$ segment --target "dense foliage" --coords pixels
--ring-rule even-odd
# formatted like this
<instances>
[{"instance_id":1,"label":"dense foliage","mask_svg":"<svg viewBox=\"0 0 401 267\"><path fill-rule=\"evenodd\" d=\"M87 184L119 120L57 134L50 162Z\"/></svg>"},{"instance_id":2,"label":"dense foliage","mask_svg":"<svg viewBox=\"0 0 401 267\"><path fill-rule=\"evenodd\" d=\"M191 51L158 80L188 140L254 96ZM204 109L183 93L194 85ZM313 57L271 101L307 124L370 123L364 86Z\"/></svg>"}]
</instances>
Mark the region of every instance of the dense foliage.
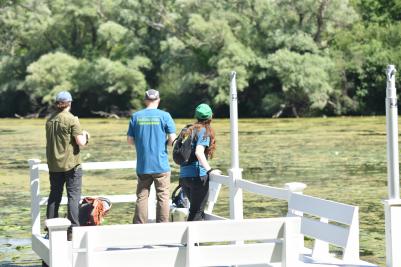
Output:
<instances>
[{"instance_id":1,"label":"dense foliage","mask_svg":"<svg viewBox=\"0 0 401 267\"><path fill-rule=\"evenodd\" d=\"M192 116L193 107L201 101L213 104L217 116L227 116L229 73L234 69L237 73L241 116L300 116L358 114L383 114L385 93L385 66L390 63L401 67L401 0L152 0L0 0L0 117L31 114L45 115L57 92L61 90L72 91L74 99L74 113L83 116L93 116L95 111L118 113L141 108L144 90L150 87L160 89L163 99L162 108L169 110L175 117Z\"/></svg>"}]
</instances>

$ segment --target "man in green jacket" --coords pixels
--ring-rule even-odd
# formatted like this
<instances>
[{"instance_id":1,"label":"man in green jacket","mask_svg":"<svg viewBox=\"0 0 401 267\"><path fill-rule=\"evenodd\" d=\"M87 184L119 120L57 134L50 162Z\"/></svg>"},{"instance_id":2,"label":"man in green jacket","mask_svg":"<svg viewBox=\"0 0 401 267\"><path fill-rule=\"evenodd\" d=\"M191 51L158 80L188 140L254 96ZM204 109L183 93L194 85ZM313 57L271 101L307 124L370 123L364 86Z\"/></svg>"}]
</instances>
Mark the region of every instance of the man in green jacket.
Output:
<instances>
[{"instance_id":1,"label":"man in green jacket","mask_svg":"<svg viewBox=\"0 0 401 267\"><path fill-rule=\"evenodd\" d=\"M68 218L71 222L72 227L79 226L79 204L81 196L82 177L82 173L80 151L80 146L87 145L89 138L89 133L82 130L78 118L70 113L72 98L70 92L62 91L56 97L56 110L46 122L46 153L50 179L50 191L47 208L47 218L57 218L60 204L62 197L64 184L66 184L67 195L68 199ZM68 231L68 238L71 239L71 227Z\"/></svg>"}]
</instances>

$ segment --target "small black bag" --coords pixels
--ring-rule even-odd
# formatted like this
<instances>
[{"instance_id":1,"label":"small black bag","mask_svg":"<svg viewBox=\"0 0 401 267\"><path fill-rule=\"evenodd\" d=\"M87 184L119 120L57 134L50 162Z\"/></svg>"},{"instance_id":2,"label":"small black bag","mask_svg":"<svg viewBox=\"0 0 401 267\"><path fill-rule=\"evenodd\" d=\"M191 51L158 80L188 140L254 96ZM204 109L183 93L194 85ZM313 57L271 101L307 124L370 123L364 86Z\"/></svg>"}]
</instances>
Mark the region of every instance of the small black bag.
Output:
<instances>
[{"instance_id":1,"label":"small black bag","mask_svg":"<svg viewBox=\"0 0 401 267\"><path fill-rule=\"evenodd\" d=\"M183 165L196 161L195 150L192 144L196 137L196 136L193 129L192 132L190 128L192 125L190 124L188 125L182 129L178 137L174 140L173 155L173 159L175 163L179 165Z\"/></svg>"},{"instance_id":2,"label":"small black bag","mask_svg":"<svg viewBox=\"0 0 401 267\"><path fill-rule=\"evenodd\" d=\"M182 191L181 185L179 185L173 190L172 197L172 202L175 207L180 208L188 208L188 200L187 200L183 190ZM178 194L177 192L178 190Z\"/></svg>"}]
</instances>

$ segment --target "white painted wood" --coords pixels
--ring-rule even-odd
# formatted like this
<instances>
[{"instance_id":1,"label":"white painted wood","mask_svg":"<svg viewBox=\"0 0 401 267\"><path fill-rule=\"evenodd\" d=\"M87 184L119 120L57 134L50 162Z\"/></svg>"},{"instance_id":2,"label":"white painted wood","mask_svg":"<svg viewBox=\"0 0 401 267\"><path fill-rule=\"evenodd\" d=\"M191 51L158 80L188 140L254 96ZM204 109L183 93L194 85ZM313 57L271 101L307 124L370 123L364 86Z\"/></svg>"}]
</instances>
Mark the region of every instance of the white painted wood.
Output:
<instances>
[{"instance_id":1,"label":"white painted wood","mask_svg":"<svg viewBox=\"0 0 401 267\"><path fill-rule=\"evenodd\" d=\"M345 248L347 244L348 239L349 229L342 227L336 225L323 223L319 221L309 218L303 217L301 223L301 233L306 236L325 241L340 247Z\"/></svg>"},{"instance_id":2,"label":"white painted wood","mask_svg":"<svg viewBox=\"0 0 401 267\"><path fill-rule=\"evenodd\" d=\"M198 262L201 263L197 266L224 266L248 264L255 264L268 263L281 262L282 243L279 241L269 243L257 243L237 245L226 245L206 246L194 247L195 250L199 258Z\"/></svg>"},{"instance_id":3,"label":"white painted wood","mask_svg":"<svg viewBox=\"0 0 401 267\"><path fill-rule=\"evenodd\" d=\"M89 267L96 266L94 262L93 264L94 258L98 258L97 257L93 257L94 250L96 246L97 245L98 245L92 236L92 235L95 236L89 231L85 233L86 249L86 266Z\"/></svg>"},{"instance_id":4,"label":"white painted wood","mask_svg":"<svg viewBox=\"0 0 401 267\"><path fill-rule=\"evenodd\" d=\"M96 256L92 260L93 266L100 267L133 267L131 266L140 267L168 267L166 266L184 267L186 263L186 258L185 254L186 250L185 247L177 247L171 247L149 248L117 250L106 251L102 251L96 252Z\"/></svg>"},{"instance_id":5,"label":"white painted wood","mask_svg":"<svg viewBox=\"0 0 401 267\"><path fill-rule=\"evenodd\" d=\"M236 72L232 71L230 75L230 129L231 157L231 169L238 169L239 167L239 156L238 125L238 102L236 82Z\"/></svg>"},{"instance_id":6,"label":"white painted wood","mask_svg":"<svg viewBox=\"0 0 401 267\"><path fill-rule=\"evenodd\" d=\"M198 226L197 231L198 238L197 239L198 242L215 242L241 240L262 240L283 238L284 230L284 223L283 218L271 218L267 219L248 219L240 221L235 220L215 221L205 221L200 224L195 224ZM293 220L299 220L294 218L287 218L286 221ZM239 229L246 229L246 231L239 231Z\"/></svg>"},{"instance_id":7,"label":"white painted wood","mask_svg":"<svg viewBox=\"0 0 401 267\"><path fill-rule=\"evenodd\" d=\"M195 224L189 224L187 225L186 236L186 262L185 266L188 267L192 267L199 266L199 260L201 260L197 257L198 255L195 251L195 246L196 238L199 234L195 232L198 230Z\"/></svg>"},{"instance_id":8,"label":"white painted wood","mask_svg":"<svg viewBox=\"0 0 401 267\"><path fill-rule=\"evenodd\" d=\"M205 211L205 219L206 221L213 220L226 220L229 219L215 214L206 213Z\"/></svg>"},{"instance_id":9,"label":"white painted wood","mask_svg":"<svg viewBox=\"0 0 401 267\"><path fill-rule=\"evenodd\" d=\"M244 180L238 180L236 185L246 191L253 193L270 197L275 199L279 199L288 201L290 192L288 190L280 188L263 185L255 183L250 181Z\"/></svg>"},{"instance_id":10,"label":"white painted wood","mask_svg":"<svg viewBox=\"0 0 401 267\"><path fill-rule=\"evenodd\" d=\"M151 184L148 200L148 223L151 222L155 222L156 220L156 208L157 202L156 195L156 191L154 183Z\"/></svg>"},{"instance_id":11,"label":"white painted wood","mask_svg":"<svg viewBox=\"0 0 401 267\"><path fill-rule=\"evenodd\" d=\"M152 227L166 224L157 224L141 225L140 231L131 229L132 224L127 226L119 225L115 226L121 231L108 231L105 226L99 233L96 227L74 227L74 242L67 242L67 250L73 257L73 267L87 267L87 243L92 249L91 265L98 267L104 262L104 267L115 266L131 266L134 261L136 266L183 266L186 262L187 249L181 245L187 243L187 222L182 222L184 226L178 225L176 229L171 229L170 235L163 236L167 231L156 232L152 229L145 230L146 226ZM290 195L289 208L289 215L297 214L302 217L304 213L320 217L322 222L316 221L303 217L301 231L310 232L313 238L334 244L344 248L344 260L352 262L357 266L375 266L373 265L363 265L359 259L359 240L358 208L352 206L316 198L294 194L290 192L302 192L304 188L302 184L286 185L285 189L270 187L242 180L242 170L238 168L229 170L230 176L218 175L211 175L212 191L216 188L216 193L211 193L209 207L212 209L217 200L218 191L223 183L231 188L232 206L236 206L236 192L241 192L240 197L241 202L240 211L235 207L229 214L236 214L232 217L242 218L242 189L263 195L284 200ZM193 224L194 243L212 241L199 241L210 237L214 240L226 241L237 240L236 244L224 245L228 247L223 249L228 251L230 246L247 246L241 241L246 238L240 235L236 236L231 232L250 232L248 238L252 237L256 240L262 239L276 242L275 251L279 251L281 256L284 260L283 266L299 266L291 265L292 260L287 257L293 254L288 251L299 247L296 242L285 242L289 237L266 238L274 230L270 229L261 235L256 234L258 227L249 225L235 227L226 224L220 232L207 231L215 226L206 224L209 222L197 222L206 225L198 229L197 224ZM48 248L51 244L38 235L33 235L32 242L33 249L41 258L50 264L50 258ZM111 165L98 162L93 164L85 165L83 169L103 169L132 168L132 162L118 162L117 166L110 161ZM34 161L32 166L36 165L36 169L31 176L31 186L33 177L34 187L39 180L39 171L47 171L47 164L39 164L40 161ZM133 202L137 199L135 195L120 195L118 196L107 196L113 203L126 202ZM191 259L202 258L201 254L203 249L194 245L190 250ZM40 199L39 195L31 194L37 196L33 202L32 207L46 204L46 198ZM330 220L349 225L349 228L325 223L326 217ZM223 221L229 221L224 218L207 212L206 218ZM147 259L147 255L152 255L152 260L143 265L134 260ZM329 258L325 264L312 266L335 266L329 262L335 262L335 258ZM144 250L141 240L153 248ZM280 262L273 262L269 266L281 266ZM76 244L73 252L68 247L72 243ZM106 251L102 251L100 244L110 248ZM35 192L39 192L39 187L33 188ZM257 264L257 266L267 266L266 264ZM70 254L67 262L72 260ZM37 228L40 232L40 222ZM240 218L238 223L244 222ZM277 248L282 245L283 250ZM282 229L280 233L287 232ZM229 237L224 234L229 232ZM297 241L297 236L292 238ZM273 221L268 223L274 225ZM168 246L164 244L175 244ZM212 248L207 247L206 251Z\"/></svg>"},{"instance_id":12,"label":"white painted wood","mask_svg":"<svg viewBox=\"0 0 401 267\"><path fill-rule=\"evenodd\" d=\"M330 257L329 248L329 243L325 241L319 239L315 239L313 246L312 253L312 257L317 258L325 258ZM329 223L329 220L326 218L320 218L320 222L325 223Z\"/></svg>"},{"instance_id":13,"label":"white painted wood","mask_svg":"<svg viewBox=\"0 0 401 267\"><path fill-rule=\"evenodd\" d=\"M231 182L231 178L229 176L213 174L210 177L210 181L213 182L221 184L228 186L229 186L230 182Z\"/></svg>"},{"instance_id":14,"label":"white painted wood","mask_svg":"<svg viewBox=\"0 0 401 267\"><path fill-rule=\"evenodd\" d=\"M401 200L391 199L393 200L385 200L384 203L385 213L386 233L386 267L396 267L401 266L401 226L400 228L401 222Z\"/></svg>"},{"instance_id":15,"label":"white painted wood","mask_svg":"<svg viewBox=\"0 0 401 267\"><path fill-rule=\"evenodd\" d=\"M94 243L98 247L111 246L116 247L139 246L145 243L149 245L173 244L184 243L184 238L188 225L193 225L197 231L197 242L208 242L229 241L237 239L244 240L259 240L283 238L284 226L285 219L291 220L295 218L271 218L267 219L249 219L241 221L231 221L233 220L217 221L189 222L180 222L157 224L131 225L115 225L82 227L73 227L73 248L76 249L86 245L85 237L87 232L102 233L91 237ZM244 232L238 231L238 229L248 229Z\"/></svg>"},{"instance_id":16,"label":"white painted wood","mask_svg":"<svg viewBox=\"0 0 401 267\"><path fill-rule=\"evenodd\" d=\"M40 235L41 231L40 212L40 206L39 204L41 196L40 195L40 186L39 171L38 166L40 162L40 160L34 159L30 159L28 160L30 171L30 180L31 202L31 214L32 230L31 228L32 235Z\"/></svg>"},{"instance_id":17,"label":"white painted wood","mask_svg":"<svg viewBox=\"0 0 401 267\"><path fill-rule=\"evenodd\" d=\"M214 206L217 201L219 193L221 188L221 185L222 184L211 181L209 181L209 193L207 205L205 209L205 212L208 213L212 213Z\"/></svg>"},{"instance_id":18,"label":"white painted wood","mask_svg":"<svg viewBox=\"0 0 401 267\"><path fill-rule=\"evenodd\" d=\"M329 243L343 248L343 260L349 263L359 261L359 217L358 207L336 202L299 194L293 193L290 198L289 205L288 205L290 214L302 217L301 228L301 233L309 237L315 238L314 248L312 255L313 258L327 258L330 256L329 249ZM305 217L305 214L320 217L320 221ZM344 225L338 225L330 224L330 221Z\"/></svg>"},{"instance_id":19,"label":"white painted wood","mask_svg":"<svg viewBox=\"0 0 401 267\"><path fill-rule=\"evenodd\" d=\"M295 258L299 256L298 246L290 246L299 234L299 218L275 218L273 219L254 219L238 221L236 220L193 222L185 222L154 224L81 227L73 228L73 249L76 263L86 254L88 258L87 267L132 266L126 263L140 262L136 266L142 266L141 262L146 262L147 266L185 266L202 266L215 266L215 263L251 264L256 263L267 263L274 260L280 262L282 255L290 255ZM252 244L233 244L229 245L215 244L209 242L228 242L232 240L252 240ZM282 254L282 239L289 238L286 248L289 252ZM150 259L151 263L147 262L149 255L155 258ZM253 243L258 240L266 243ZM287 227L287 223L293 225ZM195 243L201 244L195 247ZM286 229L288 233L284 236ZM207 245L203 247L202 242Z\"/></svg>"},{"instance_id":20,"label":"white painted wood","mask_svg":"<svg viewBox=\"0 0 401 267\"><path fill-rule=\"evenodd\" d=\"M48 169L48 165L46 164L39 164L38 169L40 170L38 171L43 171L48 172L49 170Z\"/></svg>"},{"instance_id":21,"label":"white painted wood","mask_svg":"<svg viewBox=\"0 0 401 267\"><path fill-rule=\"evenodd\" d=\"M286 183L284 188L290 191L288 195L289 199L293 193L302 194L303 194L303 190L306 188L306 184L302 183L294 182L290 183ZM302 217L303 216L303 212L296 210L292 210L289 205L290 203L288 198L287 203L288 208L287 212L287 216L298 216ZM300 240L299 238L299 244L300 248L304 249L305 247L304 237L301 232Z\"/></svg>"},{"instance_id":22,"label":"white painted wood","mask_svg":"<svg viewBox=\"0 0 401 267\"><path fill-rule=\"evenodd\" d=\"M306 184L298 182L292 182L290 183L286 183L284 188L292 192L301 193L301 195L307 186Z\"/></svg>"},{"instance_id":23,"label":"white painted wood","mask_svg":"<svg viewBox=\"0 0 401 267\"><path fill-rule=\"evenodd\" d=\"M299 246L300 242L299 240L304 237L301 234L301 221L297 217L292 217L287 220L284 226L284 233L282 255L282 267L298 267L300 264L299 258L300 254L300 248Z\"/></svg>"},{"instance_id":24,"label":"white painted wood","mask_svg":"<svg viewBox=\"0 0 401 267\"><path fill-rule=\"evenodd\" d=\"M242 179L242 169L237 168L233 170L233 168L228 170L230 178L231 178L231 182L229 186L229 192L230 196L229 198L230 214L230 218L233 219L238 220L242 220L243 218L243 195L242 190L241 188L237 186L237 182Z\"/></svg>"},{"instance_id":25,"label":"white painted wood","mask_svg":"<svg viewBox=\"0 0 401 267\"><path fill-rule=\"evenodd\" d=\"M396 70L394 65L388 65L386 71L387 80L386 97L385 105L386 109L386 122L387 144L387 173L388 189L389 199L393 199L400 200L399 165L399 158L398 135L398 115L397 94L395 84L395 78Z\"/></svg>"},{"instance_id":26,"label":"white painted wood","mask_svg":"<svg viewBox=\"0 0 401 267\"><path fill-rule=\"evenodd\" d=\"M86 162L82 163L82 169L86 171L93 170L99 170L120 169L135 169L136 167L136 160L132 161L122 161L102 162ZM39 166L39 170L42 171L47 171L48 173L48 168L47 164L40 164Z\"/></svg>"},{"instance_id":27,"label":"white painted wood","mask_svg":"<svg viewBox=\"0 0 401 267\"><path fill-rule=\"evenodd\" d=\"M353 216L356 208L357 207L337 202L309 196L298 194L291 194L289 204L289 208L309 214L315 216L327 218L328 220L338 222L343 224L350 225L353 221Z\"/></svg>"},{"instance_id":28,"label":"white painted wood","mask_svg":"<svg viewBox=\"0 0 401 267\"><path fill-rule=\"evenodd\" d=\"M45 221L46 226L49 231L49 253L50 267L71 267L72 264L71 259L72 259L71 254L70 245L67 239L67 229L71 224L69 220L64 218L55 218L53 219L49 219Z\"/></svg>"},{"instance_id":29,"label":"white painted wood","mask_svg":"<svg viewBox=\"0 0 401 267\"><path fill-rule=\"evenodd\" d=\"M343 251L343 260L349 262L355 261L359 261L359 208L355 206L355 212L354 212L351 225L349 227L349 231L348 238L346 246Z\"/></svg>"},{"instance_id":30,"label":"white painted wood","mask_svg":"<svg viewBox=\"0 0 401 267\"><path fill-rule=\"evenodd\" d=\"M176 222L172 223L154 224L132 225L110 225L102 226L80 227L73 227L73 248L75 249L83 247L86 247L86 242L85 238L87 232L102 233L91 236L97 247L102 247L107 246L116 247L139 246L144 244L148 245L175 244L184 243L184 237L187 227L187 222Z\"/></svg>"},{"instance_id":31,"label":"white painted wood","mask_svg":"<svg viewBox=\"0 0 401 267\"><path fill-rule=\"evenodd\" d=\"M48 239L44 239L42 236L38 235L32 235L32 248L35 253L44 261L49 265L50 264L49 249L49 241Z\"/></svg>"},{"instance_id":32,"label":"white painted wood","mask_svg":"<svg viewBox=\"0 0 401 267\"><path fill-rule=\"evenodd\" d=\"M328 258L318 258L320 259L313 258L309 255L302 255L300 259L301 259L302 262L300 266L305 267L379 267L378 265L366 262L361 260L354 262L354 261L349 263L337 258L332 257Z\"/></svg>"},{"instance_id":33,"label":"white painted wood","mask_svg":"<svg viewBox=\"0 0 401 267\"><path fill-rule=\"evenodd\" d=\"M128 194L126 195L103 195L89 196L92 197L96 198L99 197L104 197L110 200L112 204L113 203L129 203L136 202L137 196L136 198L136 194ZM40 206L47 205L48 201L48 197L44 197L40 199ZM61 205L66 205L68 201L68 198L66 197L62 197ZM81 200L85 198L86 196L81 196Z\"/></svg>"},{"instance_id":34,"label":"white painted wood","mask_svg":"<svg viewBox=\"0 0 401 267\"><path fill-rule=\"evenodd\" d=\"M114 169L135 169L136 167L136 160L132 161L123 161L103 162L84 162L82 165L83 170L95 170Z\"/></svg>"},{"instance_id":35,"label":"white painted wood","mask_svg":"<svg viewBox=\"0 0 401 267\"><path fill-rule=\"evenodd\" d=\"M242 179L242 170L239 165L239 156L238 125L238 102L236 82L236 72L232 70L230 77L230 124L231 132L230 130L231 150L231 167L228 172L230 177L231 181L229 185L230 199L229 206L230 204L230 218L232 219L239 220L243 219L243 195L242 190L236 185L237 181Z\"/></svg>"}]
</instances>

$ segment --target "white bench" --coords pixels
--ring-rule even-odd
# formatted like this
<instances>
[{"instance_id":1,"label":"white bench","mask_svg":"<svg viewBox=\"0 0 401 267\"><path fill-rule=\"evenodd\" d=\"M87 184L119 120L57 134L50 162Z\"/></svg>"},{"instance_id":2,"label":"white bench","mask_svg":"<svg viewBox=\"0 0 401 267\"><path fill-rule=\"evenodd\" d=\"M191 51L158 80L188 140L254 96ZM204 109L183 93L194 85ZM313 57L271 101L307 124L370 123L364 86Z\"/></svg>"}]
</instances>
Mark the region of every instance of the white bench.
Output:
<instances>
[{"instance_id":1,"label":"white bench","mask_svg":"<svg viewBox=\"0 0 401 267\"><path fill-rule=\"evenodd\" d=\"M223 266L236 265L247 266L251 265L293 267L299 266L299 254L298 247L300 235L300 218L283 217L285 218L259 219L251 219L235 221L231 220L223 220L196 222L182 222L135 225L122 225L79 227L73 228L73 242L66 241L66 230L70 222L65 219L51 219L46 221L50 234L50 256L49 261L51 267L107 267L114 266L118 267L133 266L159 267L180 266L184 267L201 266ZM60 231L64 226L65 230Z\"/></svg>"},{"instance_id":2,"label":"white bench","mask_svg":"<svg viewBox=\"0 0 401 267\"><path fill-rule=\"evenodd\" d=\"M305 248L301 249L303 252L302 261L306 263L310 263L314 266L377 266L370 263L359 260L359 230L358 207L341 203L295 193L291 193L288 204L288 215L301 218L301 234L314 239L313 249L311 251ZM341 259L335 257L329 250L329 245L333 245L342 249L343 254ZM304 248L303 239L300 246Z\"/></svg>"}]
</instances>

